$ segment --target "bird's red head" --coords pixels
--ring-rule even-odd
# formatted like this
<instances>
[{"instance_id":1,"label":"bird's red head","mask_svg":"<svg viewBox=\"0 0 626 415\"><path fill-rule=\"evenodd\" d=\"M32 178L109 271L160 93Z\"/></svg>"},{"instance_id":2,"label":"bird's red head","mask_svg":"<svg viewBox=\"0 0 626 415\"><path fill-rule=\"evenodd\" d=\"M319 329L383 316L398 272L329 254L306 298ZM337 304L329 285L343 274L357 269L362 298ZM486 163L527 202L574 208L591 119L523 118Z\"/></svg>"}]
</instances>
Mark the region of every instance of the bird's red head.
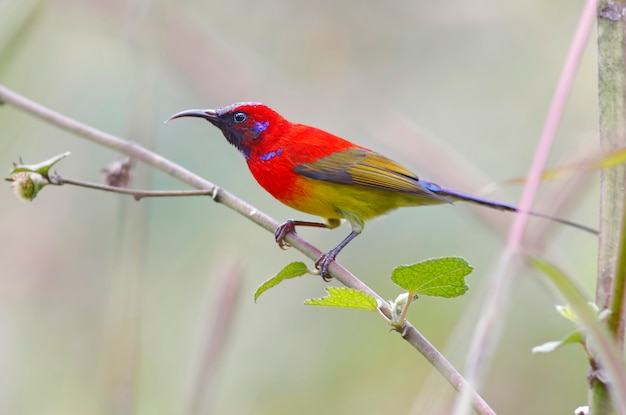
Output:
<instances>
[{"instance_id":1,"label":"bird's red head","mask_svg":"<svg viewBox=\"0 0 626 415\"><path fill-rule=\"evenodd\" d=\"M220 129L228 141L237 148L238 148L247 160L250 156L252 147L253 147L262 141L264 135L268 135L269 131L275 130L286 121L279 114L268 107L259 103L246 102L244 103L238 103L217 109L208 109L202 110L196 109L184 111L171 116L168 121L176 118L185 117L195 117L204 118Z\"/></svg>"}]
</instances>

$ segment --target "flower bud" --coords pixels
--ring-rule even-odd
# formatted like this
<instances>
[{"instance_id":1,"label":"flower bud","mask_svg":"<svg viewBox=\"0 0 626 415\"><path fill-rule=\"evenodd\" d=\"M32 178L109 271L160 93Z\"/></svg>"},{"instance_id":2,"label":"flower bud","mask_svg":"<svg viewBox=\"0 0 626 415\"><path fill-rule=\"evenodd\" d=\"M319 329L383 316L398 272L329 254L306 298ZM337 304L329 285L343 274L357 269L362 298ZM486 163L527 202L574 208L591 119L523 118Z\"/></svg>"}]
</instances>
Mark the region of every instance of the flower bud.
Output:
<instances>
[{"instance_id":1,"label":"flower bud","mask_svg":"<svg viewBox=\"0 0 626 415\"><path fill-rule=\"evenodd\" d=\"M49 184L48 180L40 174L33 172L23 172L25 171L12 174L7 180L12 182L12 187L16 196L22 200L31 201L36 197L38 193L45 185Z\"/></svg>"}]
</instances>

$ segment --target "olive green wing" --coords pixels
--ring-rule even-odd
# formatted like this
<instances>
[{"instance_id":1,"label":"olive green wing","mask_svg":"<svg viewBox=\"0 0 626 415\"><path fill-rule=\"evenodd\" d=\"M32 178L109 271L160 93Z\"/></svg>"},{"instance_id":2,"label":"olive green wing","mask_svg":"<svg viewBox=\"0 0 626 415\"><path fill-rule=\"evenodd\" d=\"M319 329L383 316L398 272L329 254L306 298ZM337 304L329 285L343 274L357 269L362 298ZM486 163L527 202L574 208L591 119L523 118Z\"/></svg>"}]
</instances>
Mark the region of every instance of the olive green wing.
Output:
<instances>
[{"instance_id":1,"label":"olive green wing","mask_svg":"<svg viewBox=\"0 0 626 415\"><path fill-rule=\"evenodd\" d=\"M314 162L302 164L294 168L295 172L301 175L312 179L341 184L362 186L394 192L411 193L446 202L445 198L434 193L423 186L416 175L401 165L377 153L361 148L351 148L319 159Z\"/></svg>"}]
</instances>

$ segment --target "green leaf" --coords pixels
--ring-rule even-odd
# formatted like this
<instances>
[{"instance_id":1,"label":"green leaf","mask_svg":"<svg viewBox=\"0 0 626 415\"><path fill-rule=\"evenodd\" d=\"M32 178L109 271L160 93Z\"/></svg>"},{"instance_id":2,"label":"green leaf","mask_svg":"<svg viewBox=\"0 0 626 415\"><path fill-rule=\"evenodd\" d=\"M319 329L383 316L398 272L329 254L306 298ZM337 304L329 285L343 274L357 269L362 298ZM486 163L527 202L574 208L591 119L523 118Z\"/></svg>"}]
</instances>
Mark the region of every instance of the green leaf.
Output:
<instances>
[{"instance_id":1,"label":"green leaf","mask_svg":"<svg viewBox=\"0 0 626 415\"><path fill-rule=\"evenodd\" d=\"M578 324L578 320L576 316L572 310L568 305L563 306L561 305L555 305L556 309L559 314L565 318L573 322ZM597 313L597 309L596 307L596 311Z\"/></svg>"},{"instance_id":2,"label":"green leaf","mask_svg":"<svg viewBox=\"0 0 626 415\"><path fill-rule=\"evenodd\" d=\"M548 353L553 351L565 345L570 344L578 343L579 344L584 344L585 340L585 337L581 330L577 330L562 339L558 341L553 341L547 342L543 344L532 348L532 353Z\"/></svg>"},{"instance_id":3,"label":"green leaf","mask_svg":"<svg viewBox=\"0 0 626 415\"><path fill-rule=\"evenodd\" d=\"M419 295L438 296L447 298L451 298L459 296L463 294L469 289L465 282L464 277L472 272L473 269L466 260L460 257L443 257L426 260L412 265L404 266L400 266L393 270L391 280L402 288L408 291L412 295Z\"/></svg>"},{"instance_id":4,"label":"green leaf","mask_svg":"<svg viewBox=\"0 0 626 415\"><path fill-rule=\"evenodd\" d=\"M13 174L21 172L32 172L37 173L49 180L49 171L52 166L61 160L65 158L70 155L70 152L66 152L53 157L41 163L28 165L24 164L15 164L13 169L9 174Z\"/></svg>"},{"instance_id":5,"label":"green leaf","mask_svg":"<svg viewBox=\"0 0 626 415\"><path fill-rule=\"evenodd\" d=\"M326 297L314 299L309 299L304 302L307 305L328 306L346 308L353 308L370 310L375 311L378 307L376 299L369 295L361 291L352 288L342 287L327 287L326 291L330 294Z\"/></svg>"},{"instance_id":6,"label":"green leaf","mask_svg":"<svg viewBox=\"0 0 626 415\"><path fill-rule=\"evenodd\" d=\"M584 348L586 348L585 344L586 340L586 333L583 328L579 319L570 305L555 305L557 312L563 317L581 327L564 338L560 340L547 342L532 349L532 353L546 353L551 352L565 345L575 343L582 344ZM610 310L606 310L600 311L597 305L592 302L588 302L587 305L593 312L597 314L600 321L604 320L610 313ZM561 272L549 264L538 261L533 262L536 266L543 267L540 269L547 270L554 274L558 274Z\"/></svg>"},{"instance_id":7,"label":"green leaf","mask_svg":"<svg viewBox=\"0 0 626 415\"><path fill-rule=\"evenodd\" d=\"M587 295L565 274L555 266L543 260L536 258L529 258L532 264L548 276L570 305L588 339L593 342L593 355L588 354L590 358L600 362L603 369L603 374L618 391L626 391L626 378L623 371L622 353L618 347L613 336L608 330L605 324L601 323L597 314L588 305Z\"/></svg>"},{"instance_id":8,"label":"green leaf","mask_svg":"<svg viewBox=\"0 0 626 415\"><path fill-rule=\"evenodd\" d=\"M309 272L307 266L302 262L293 262L284 267L280 272L273 277L264 282L261 286L259 286L254 295L254 301L256 301L261 294L285 280L301 276Z\"/></svg>"},{"instance_id":9,"label":"green leaf","mask_svg":"<svg viewBox=\"0 0 626 415\"><path fill-rule=\"evenodd\" d=\"M556 305L557 311L565 318L579 325L580 325L579 320L574 311L569 305L564 306ZM587 304L592 311L597 314L600 321L604 321L612 312L608 309L600 310L595 303L590 301Z\"/></svg>"},{"instance_id":10,"label":"green leaf","mask_svg":"<svg viewBox=\"0 0 626 415\"><path fill-rule=\"evenodd\" d=\"M584 172L588 172L597 170L606 169L622 164L626 163L626 148L621 148L589 157L586 160L550 169L544 170L541 176L541 180L552 180L570 176ZM507 180L504 183L523 183L528 179L525 177L519 177Z\"/></svg>"}]
</instances>

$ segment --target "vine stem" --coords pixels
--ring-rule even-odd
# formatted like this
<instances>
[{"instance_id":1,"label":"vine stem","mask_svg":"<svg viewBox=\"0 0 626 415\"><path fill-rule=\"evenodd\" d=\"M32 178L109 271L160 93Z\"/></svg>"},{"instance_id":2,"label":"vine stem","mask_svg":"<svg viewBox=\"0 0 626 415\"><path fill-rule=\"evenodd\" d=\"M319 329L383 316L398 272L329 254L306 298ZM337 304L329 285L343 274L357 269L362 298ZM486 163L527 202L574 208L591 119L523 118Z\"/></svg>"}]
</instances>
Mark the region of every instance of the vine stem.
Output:
<instances>
[{"instance_id":1,"label":"vine stem","mask_svg":"<svg viewBox=\"0 0 626 415\"><path fill-rule=\"evenodd\" d=\"M213 200L226 206L268 231L273 233L279 225L277 221L232 194L175 163L139 145L101 131L54 111L11 90L4 85L0 85L0 101L92 142L109 148L143 162L197 189L202 189L213 196ZM468 390L469 385L461 375L450 363L411 323L405 320L400 335L430 362L457 391ZM363 291L376 299L380 305L380 311L391 321L391 311L387 302L349 271L333 261L329 268L330 275L345 286ZM289 233L285 239L289 244L309 258L314 260L321 256L322 252L295 233ZM495 415L494 411L481 396L472 390L470 396L472 406L476 412L482 415Z\"/></svg>"}]
</instances>

